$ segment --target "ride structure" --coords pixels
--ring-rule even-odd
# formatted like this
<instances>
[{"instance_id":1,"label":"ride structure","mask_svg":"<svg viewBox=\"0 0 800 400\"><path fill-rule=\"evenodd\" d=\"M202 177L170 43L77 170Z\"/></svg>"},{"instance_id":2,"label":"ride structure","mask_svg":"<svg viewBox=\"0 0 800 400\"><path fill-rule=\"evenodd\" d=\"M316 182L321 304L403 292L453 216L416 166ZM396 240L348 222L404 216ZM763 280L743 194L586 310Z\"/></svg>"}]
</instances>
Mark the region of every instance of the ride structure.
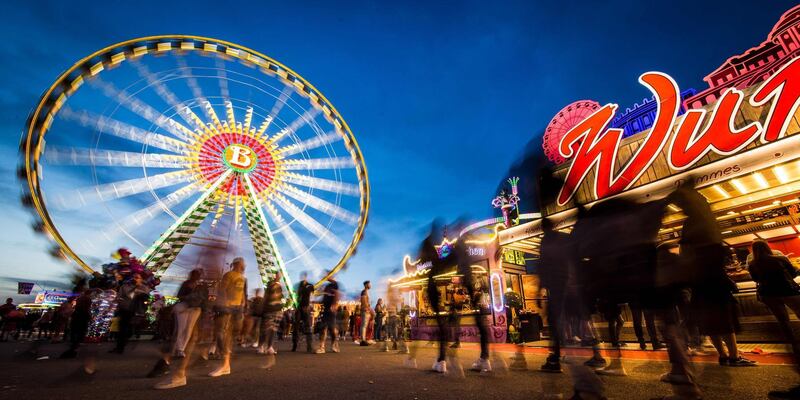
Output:
<instances>
[{"instance_id":1,"label":"ride structure","mask_svg":"<svg viewBox=\"0 0 800 400\"><path fill-rule=\"evenodd\" d=\"M29 119L21 147L23 160L18 174L27 182L23 203L30 206L41 220L34 225L57 243L56 254L72 260L88 272L94 272L88 261L98 259L99 249L116 248L120 239L133 250L139 248L143 265L159 276L176 264L185 247L201 236L222 237L252 246L263 283L280 271L285 287L292 293L291 276L308 269L319 278L317 285L340 270L354 253L366 225L370 199L366 166L357 143L347 123L324 95L297 73L262 53L230 42L197 36L168 35L140 38L114 44L85 57L62 74L44 94ZM90 226L88 230L76 227L76 218Z\"/></svg>"}]
</instances>

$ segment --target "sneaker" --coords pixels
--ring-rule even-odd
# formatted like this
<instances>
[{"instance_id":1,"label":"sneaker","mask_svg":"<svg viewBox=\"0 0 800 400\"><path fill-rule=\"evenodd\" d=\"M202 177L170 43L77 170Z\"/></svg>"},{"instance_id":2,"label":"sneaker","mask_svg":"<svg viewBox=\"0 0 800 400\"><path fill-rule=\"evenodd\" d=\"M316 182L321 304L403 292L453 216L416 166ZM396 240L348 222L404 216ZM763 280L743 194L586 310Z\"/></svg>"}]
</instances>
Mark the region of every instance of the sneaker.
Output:
<instances>
[{"instance_id":1,"label":"sneaker","mask_svg":"<svg viewBox=\"0 0 800 400\"><path fill-rule=\"evenodd\" d=\"M314 352L317 354L325 354L326 352L325 348L319 348Z\"/></svg>"},{"instance_id":2,"label":"sneaker","mask_svg":"<svg viewBox=\"0 0 800 400\"><path fill-rule=\"evenodd\" d=\"M334 342L331 348L331 351L334 353L339 353L340 351L339 347L338 342Z\"/></svg>"},{"instance_id":3,"label":"sneaker","mask_svg":"<svg viewBox=\"0 0 800 400\"><path fill-rule=\"evenodd\" d=\"M729 358L727 357L719 357L718 362L720 366L728 366L729 364Z\"/></svg>"},{"instance_id":4,"label":"sneaker","mask_svg":"<svg viewBox=\"0 0 800 400\"><path fill-rule=\"evenodd\" d=\"M653 344L653 351L656 351L661 350L666 348L666 346L664 343L660 342L656 342L654 343Z\"/></svg>"},{"instance_id":5,"label":"sneaker","mask_svg":"<svg viewBox=\"0 0 800 400\"><path fill-rule=\"evenodd\" d=\"M360 344L360 346L368 346L371 344L367 342L369 341L361 341Z\"/></svg>"},{"instance_id":6,"label":"sneaker","mask_svg":"<svg viewBox=\"0 0 800 400\"><path fill-rule=\"evenodd\" d=\"M354 340L353 343L357 345L361 344L360 343L360 341L358 340Z\"/></svg>"},{"instance_id":7,"label":"sneaker","mask_svg":"<svg viewBox=\"0 0 800 400\"><path fill-rule=\"evenodd\" d=\"M259 345L257 341L253 343L252 343L251 347L254 348L258 348L259 346Z\"/></svg>"},{"instance_id":8,"label":"sneaker","mask_svg":"<svg viewBox=\"0 0 800 400\"><path fill-rule=\"evenodd\" d=\"M728 366L735 367L748 367L757 366L757 362L747 359L741 356L738 357L734 359L732 358L728 360Z\"/></svg>"},{"instance_id":9,"label":"sneaker","mask_svg":"<svg viewBox=\"0 0 800 400\"><path fill-rule=\"evenodd\" d=\"M491 364L488 359L478 358L472 365L471 369L475 371L484 372L491 372L492 370Z\"/></svg>"},{"instance_id":10,"label":"sneaker","mask_svg":"<svg viewBox=\"0 0 800 400\"><path fill-rule=\"evenodd\" d=\"M593 357L585 362L584 361L584 365L588 367L596 369L603 368L607 365L607 361L604 358L600 357Z\"/></svg>"},{"instance_id":11,"label":"sneaker","mask_svg":"<svg viewBox=\"0 0 800 400\"><path fill-rule=\"evenodd\" d=\"M186 377L178 378L174 378L174 377L158 383L154 385L154 389L161 390L166 389L170 389L185 386L187 383Z\"/></svg>"},{"instance_id":12,"label":"sneaker","mask_svg":"<svg viewBox=\"0 0 800 400\"><path fill-rule=\"evenodd\" d=\"M257 349L257 354L266 354L266 349L262 346Z\"/></svg>"},{"instance_id":13,"label":"sneaker","mask_svg":"<svg viewBox=\"0 0 800 400\"><path fill-rule=\"evenodd\" d=\"M795 387L788 390L778 391L770 391L768 394L769 399L779 400L788 399L800 399L800 385Z\"/></svg>"},{"instance_id":14,"label":"sneaker","mask_svg":"<svg viewBox=\"0 0 800 400\"><path fill-rule=\"evenodd\" d=\"M693 384L692 379L689 375L681 374L677 374L668 372L661 375L659 379L663 382L667 383L685 385L689 385Z\"/></svg>"},{"instance_id":15,"label":"sneaker","mask_svg":"<svg viewBox=\"0 0 800 400\"><path fill-rule=\"evenodd\" d=\"M642 341L638 344L640 344L640 349L642 350L646 350L647 347L645 342L643 341Z\"/></svg>"},{"instance_id":16,"label":"sneaker","mask_svg":"<svg viewBox=\"0 0 800 400\"><path fill-rule=\"evenodd\" d=\"M269 355L277 355L277 351L272 347L270 347L266 350L266 354Z\"/></svg>"},{"instance_id":17,"label":"sneaker","mask_svg":"<svg viewBox=\"0 0 800 400\"><path fill-rule=\"evenodd\" d=\"M229 375L230 373L230 368L229 366L227 367L220 367L213 371L208 374L208 376L213 377L219 377L225 375Z\"/></svg>"},{"instance_id":18,"label":"sneaker","mask_svg":"<svg viewBox=\"0 0 800 400\"><path fill-rule=\"evenodd\" d=\"M443 374L447 372L446 362L444 361L438 361L433 364L432 369L434 371L438 373L442 373Z\"/></svg>"},{"instance_id":19,"label":"sneaker","mask_svg":"<svg viewBox=\"0 0 800 400\"><path fill-rule=\"evenodd\" d=\"M563 370L559 361L556 361L548 360L540 367L540 371L544 372L553 373L561 373L564 371Z\"/></svg>"},{"instance_id":20,"label":"sneaker","mask_svg":"<svg viewBox=\"0 0 800 400\"><path fill-rule=\"evenodd\" d=\"M373 340L367 340L367 343L370 345L374 344L377 342Z\"/></svg>"}]
</instances>

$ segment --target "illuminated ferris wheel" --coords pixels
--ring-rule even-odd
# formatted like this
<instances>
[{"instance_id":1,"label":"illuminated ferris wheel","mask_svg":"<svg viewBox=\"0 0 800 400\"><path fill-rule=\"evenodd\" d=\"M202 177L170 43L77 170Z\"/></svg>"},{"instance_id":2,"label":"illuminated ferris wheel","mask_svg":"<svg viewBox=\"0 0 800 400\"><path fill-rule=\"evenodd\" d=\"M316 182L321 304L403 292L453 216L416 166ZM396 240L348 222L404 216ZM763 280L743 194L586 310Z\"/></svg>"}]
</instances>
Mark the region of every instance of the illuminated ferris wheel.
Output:
<instances>
[{"instance_id":1,"label":"illuminated ferris wheel","mask_svg":"<svg viewBox=\"0 0 800 400\"><path fill-rule=\"evenodd\" d=\"M289 289L292 278L305 269L316 273L319 282L336 273L353 253L364 232L369 204L369 188L364 161L352 132L337 110L314 86L292 70L261 53L229 42L196 36L155 36L126 41L103 49L79 61L60 76L45 93L29 120L23 140L24 175L30 195L26 199L42 220L39 227L57 242L61 253L89 271L106 253L122 244L128 246L147 268L160 276L173 264L180 266L180 252L197 237L237 238L252 249L262 280L280 270Z\"/></svg>"}]
</instances>

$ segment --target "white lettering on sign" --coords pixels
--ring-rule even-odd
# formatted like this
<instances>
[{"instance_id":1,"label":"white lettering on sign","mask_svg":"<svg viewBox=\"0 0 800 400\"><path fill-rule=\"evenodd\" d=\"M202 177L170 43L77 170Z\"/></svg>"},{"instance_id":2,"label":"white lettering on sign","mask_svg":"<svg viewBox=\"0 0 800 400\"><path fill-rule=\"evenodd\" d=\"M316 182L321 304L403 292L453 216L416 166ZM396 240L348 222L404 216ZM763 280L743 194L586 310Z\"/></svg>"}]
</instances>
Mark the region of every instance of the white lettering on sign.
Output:
<instances>
[{"instance_id":1,"label":"white lettering on sign","mask_svg":"<svg viewBox=\"0 0 800 400\"><path fill-rule=\"evenodd\" d=\"M486 254L486 249L481 247L469 247L467 250L468 255L471 256L485 256Z\"/></svg>"},{"instance_id":2,"label":"white lettering on sign","mask_svg":"<svg viewBox=\"0 0 800 400\"><path fill-rule=\"evenodd\" d=\"M248 168L252 165L252 160L250 156L253 152L251 149L241 146L235 145L231 145L230 148L231 151L229 156L226 154L228 157L227 161L234 166L244 169Z\"/></svg>"}]
</instances>

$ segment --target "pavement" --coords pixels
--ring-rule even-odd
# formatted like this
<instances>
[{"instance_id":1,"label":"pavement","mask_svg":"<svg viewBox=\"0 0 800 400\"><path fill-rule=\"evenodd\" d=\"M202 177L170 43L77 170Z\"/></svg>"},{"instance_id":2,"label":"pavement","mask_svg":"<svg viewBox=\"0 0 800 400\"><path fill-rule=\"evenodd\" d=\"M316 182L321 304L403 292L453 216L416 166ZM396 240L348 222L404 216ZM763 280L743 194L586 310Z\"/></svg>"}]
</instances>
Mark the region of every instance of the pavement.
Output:
<instances>
[{"instance_id":1,"label":"pavement","mask_svg":"<svg viewBox=\"0 0 800 400\"><path fill-rule=\"evenodd\" d=\"M289 352L289 341L279 342L275 366L270 369L261 369L266 356L256 354L254 349L238 349L232 362L232 375L212 379L206 375L220 362L210 361L191 367L187 386L167 391L153 391L152 386L162 378L144 378L158 357L158 345L150 341L138 341L123 355L109 354L110 344L85 345L81 351L97 355L97 373L90 377L83 374L80 360L58 360L57 355L66 348L64 344L42 344L35 355L29 352L33 344L25 342L0 342L0 399L192 399L243 399L247 398L380 400L397 399L544 399L545 395L562 394L565 399L572 395L570 374L549 374L536 371L548 352L545 348L499 344L492 347L495 371L487 374L466 370L464 375L452 372L442 375L429 371L435 357L435 347L425 342L416 342L418 368L403 366L407 356L393 352L379 352L377 346L359 347L350 342L342 342L341 353L313 354ZM786 388L800 382L794 366L786 365L788 359L785 354L747 355L759 361L761 366L746 368L722 367L704 357L695 360L695 370L706 399L765 399L769 390ZM660 374L669 369L664 352L624 350L622 359L629 377L602 377L609 399L648 399L672 394L672 387L658 380ZM465 344L457 353L457 362L467 369L478 355L477 344ZM510 358L519 352L524 355L527 369L517 370L498 368L503 362L511 364ZM578 363L586 359L582 349L568 349L567 360ZM37 360L37 356L50 359Z\"/></svg>"}]
</instances>

